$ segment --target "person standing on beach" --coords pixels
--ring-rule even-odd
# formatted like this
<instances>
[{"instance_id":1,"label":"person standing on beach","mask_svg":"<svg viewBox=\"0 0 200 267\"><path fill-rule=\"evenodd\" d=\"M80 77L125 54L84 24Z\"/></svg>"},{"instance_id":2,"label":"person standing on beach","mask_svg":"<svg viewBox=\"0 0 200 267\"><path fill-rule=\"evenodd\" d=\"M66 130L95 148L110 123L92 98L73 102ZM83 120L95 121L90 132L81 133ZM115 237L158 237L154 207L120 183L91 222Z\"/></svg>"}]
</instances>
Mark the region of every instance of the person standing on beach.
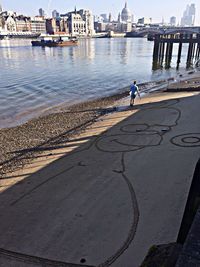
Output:
<instances>
[{"instance_id":1,"label":"person standing on beach","mask_svg":"<svg viewBox=\"0 0 200 267\"><path fill-rule=\"evenodd\" d=\"M134 101L136 97L137 93L140 98L139 88L138 90L137 82L135 81L131 84L130 89L130 98L131 96L130 103L131 108L134 104Z\"/></svg>"}]
</instances>

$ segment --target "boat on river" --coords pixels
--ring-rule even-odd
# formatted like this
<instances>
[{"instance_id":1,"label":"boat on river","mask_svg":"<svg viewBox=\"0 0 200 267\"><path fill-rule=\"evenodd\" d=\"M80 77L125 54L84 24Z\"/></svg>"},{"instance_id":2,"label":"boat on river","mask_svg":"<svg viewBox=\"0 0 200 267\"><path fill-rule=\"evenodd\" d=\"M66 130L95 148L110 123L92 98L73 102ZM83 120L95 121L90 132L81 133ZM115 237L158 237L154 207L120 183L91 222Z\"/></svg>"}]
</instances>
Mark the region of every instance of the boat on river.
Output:
<instances>
[{"instance_id":1,"label":"boat on river","mask_svg":"<svg viewBox=\"0 0 200 267\"><path fill-rule=\"evenodd\" d=\"M49 47L59 47L70 46L74 46L78 45L78 39L76 37L60 36L48 36L44 37L41 37L40 40L36 40L31 42L33 47L34 46Z\"/></svg>"}]
</instances>

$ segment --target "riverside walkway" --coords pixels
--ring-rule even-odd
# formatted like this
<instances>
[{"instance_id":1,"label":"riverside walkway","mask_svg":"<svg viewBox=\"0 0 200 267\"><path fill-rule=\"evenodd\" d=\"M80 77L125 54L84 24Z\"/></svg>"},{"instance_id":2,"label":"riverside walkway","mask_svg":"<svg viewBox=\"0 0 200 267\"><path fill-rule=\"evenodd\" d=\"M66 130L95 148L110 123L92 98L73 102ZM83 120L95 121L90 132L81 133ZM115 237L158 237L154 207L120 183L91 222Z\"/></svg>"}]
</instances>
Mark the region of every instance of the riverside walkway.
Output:
<instances>
[{"instance_id":1,"label":"riverside walkway","mask_svg":"<svg viewBox=\"0 0 200 267\"><path fill-rule=\"evenodd\" d=\"M141 263L152 245L175 242L178 234L195 166L199 158L200 138L200 115L199 111L200 97L199 93L162 93L152 95L137 102L133 109L121 107L118 111L100 118L85 131L76 138L70 140L67 146L53 150L48 150L36 158L22 170L8 175L1 180L0 204L0 263L0 267L49 266L88 266L105 267L109 266L120 267L138 267Z\"/></svg>"}]
</instances>

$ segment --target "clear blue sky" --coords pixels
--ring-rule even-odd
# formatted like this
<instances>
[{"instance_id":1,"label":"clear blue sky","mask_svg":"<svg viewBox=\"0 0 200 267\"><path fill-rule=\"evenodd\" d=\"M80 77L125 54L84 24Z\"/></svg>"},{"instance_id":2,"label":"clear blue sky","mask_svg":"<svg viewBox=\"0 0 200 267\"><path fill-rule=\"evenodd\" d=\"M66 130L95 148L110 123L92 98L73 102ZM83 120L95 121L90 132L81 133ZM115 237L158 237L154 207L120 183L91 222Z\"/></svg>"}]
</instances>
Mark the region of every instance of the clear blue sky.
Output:
<instances>
[{"instance_id":1,"label":"clear blue sky","mask_svg":"<svg viewBox=\"0 0 200 267\"><path fill-rule=\"evenodd\" d=\"M65 0L36 0L32 1L28 0L0 0L4 10L12 10L25 14L30 15L34 15L38 14L38 10L41 6L48 13L48 6L50 11L57 9L60 13L64 13L73 9L76 4L77 9L86 8L92 10L93 14L107 13L111 12L114 17L117 17L117 15L122 9L124 5L125 1L123 0L102 0L98 1L94 0ZM128 0L128 6L133 14L134 14L136 19L140 17L152 17L154 22L158 22L162 21L162 16L168 23L170 16L176 16L179 21L187 4L195 3L196 5L197 13L196 24L200 25L200 0L169 0L165 1L157 0Z\"/></svg>"}]
</instances>

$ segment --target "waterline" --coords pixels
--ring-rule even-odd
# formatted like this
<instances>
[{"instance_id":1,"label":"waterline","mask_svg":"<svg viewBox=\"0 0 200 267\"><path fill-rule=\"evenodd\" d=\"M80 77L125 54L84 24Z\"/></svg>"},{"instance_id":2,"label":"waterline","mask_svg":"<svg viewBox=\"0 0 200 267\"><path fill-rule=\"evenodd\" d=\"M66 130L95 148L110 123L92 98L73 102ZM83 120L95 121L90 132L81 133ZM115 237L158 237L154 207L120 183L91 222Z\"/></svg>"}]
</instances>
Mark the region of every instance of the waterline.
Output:
<instances>
[{"instance_id":1,"label":"waterline","mask_svg":"<svg viewBox=\"0 0 200 267\"><path fill-rule=\"evenodd\" d=\"M32 47L29 40L6 40L0 41L0 55L1 59L0 66L1 70L0 85L0 127L9 127L17 125L43 113L43 111L58 105L66 104L68 105L114 94L121 91L121 88L127 87L134 78L140 83L164 80L177 76L181 73L185 73L185 68L184 63L179 72L176 69L176 59L174 58L172 64L172 68L168 70L161 69L156 71L152 71L152 59L153 43L146 40L145 38L135 39L119 38L121 39L93 39L81 40L79 47L50 48Z\"/></svg>"}]
</instances>

